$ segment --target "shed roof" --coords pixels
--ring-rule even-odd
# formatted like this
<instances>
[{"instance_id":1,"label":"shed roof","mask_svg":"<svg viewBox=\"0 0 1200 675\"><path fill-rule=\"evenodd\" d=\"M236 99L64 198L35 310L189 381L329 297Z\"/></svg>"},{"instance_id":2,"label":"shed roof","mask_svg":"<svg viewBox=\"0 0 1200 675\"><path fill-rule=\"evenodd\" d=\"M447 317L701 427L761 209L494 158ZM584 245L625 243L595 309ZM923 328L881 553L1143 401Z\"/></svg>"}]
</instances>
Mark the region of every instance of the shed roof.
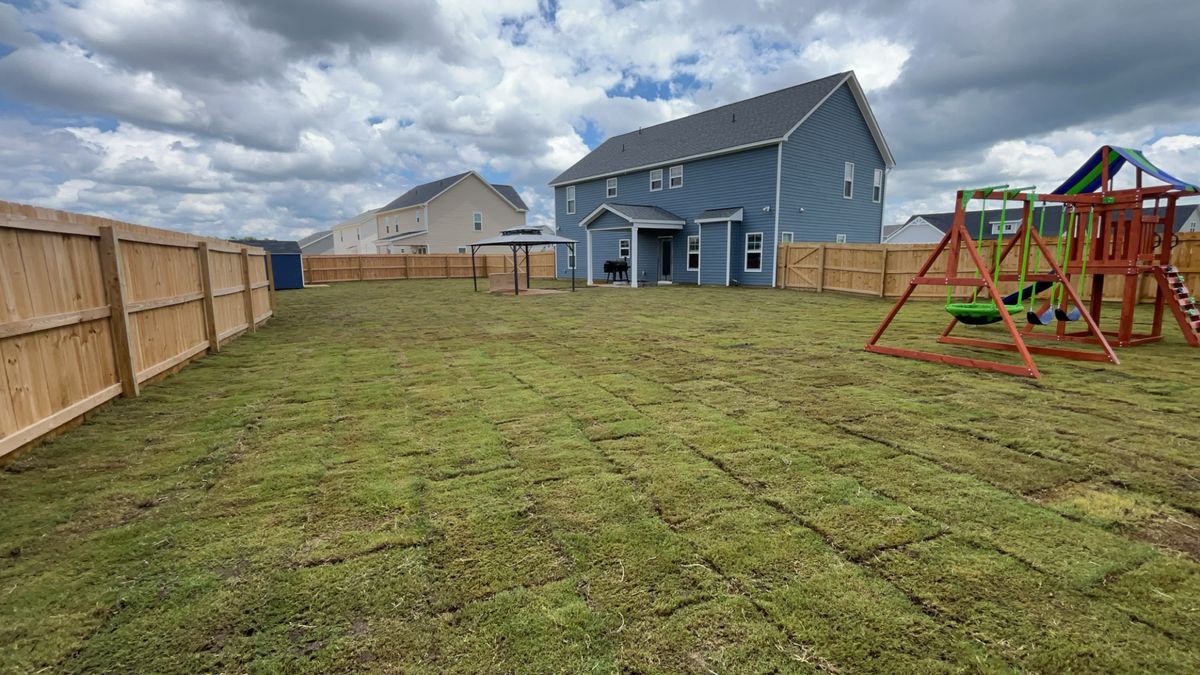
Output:
<instances>
[{"instance_id":1,"label":"shed roof","mask_svg":"<svg viewBox=\"0 0 1200 675\"><path fill-rule=\"evenodd\" d=\"M842 84L849 81L887 166L893 165L894 161L852 70L726 105L610 138L551 181L550 185L562 185L685 159L782 141Z\"/></svg>"},{"instance_id":2,"label":"shed roof","mask_svg":"<svg viewBox=\"0 0 1200 675\"><path fill-rule=\"evenodd\" d=\"M301 243L294 241L287 241L256 239L242 239L234 242L259 247L272 254L301 254Z\"/></svg>"}]
</instances>

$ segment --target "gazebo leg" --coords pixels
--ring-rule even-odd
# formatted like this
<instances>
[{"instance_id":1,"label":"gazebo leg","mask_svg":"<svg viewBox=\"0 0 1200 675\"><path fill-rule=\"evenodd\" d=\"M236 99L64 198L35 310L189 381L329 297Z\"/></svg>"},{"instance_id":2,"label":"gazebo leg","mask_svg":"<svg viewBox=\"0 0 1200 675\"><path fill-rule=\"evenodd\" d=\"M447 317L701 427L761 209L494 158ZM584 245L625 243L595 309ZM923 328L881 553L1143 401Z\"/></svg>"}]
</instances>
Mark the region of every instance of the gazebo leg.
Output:
<instances>
[{"instance_id":1,"label":"gazebo leg","mask_svg":"<svg viewBox=\"0 0 1200 675\"><path fill-rule=\"evenodd\" d=\"M526 279L527 289L531 288L530 287L531 274L530 265L530 259L529 246L525 244L524 248L526 269Z\"/></svg>"},{"instance_id":2,"label":"gazebo leg","mask_svg":"<svg viewBox=\"0 0 1200 675\"><path fill-rule=\"evenodd\" d=\"M475 255L477 251L477 247L473 246L471 248L471 260L472 270L473 288L476 293L478 290L477 283L477 279L476 264Z\"/></svg>"},{"instance_id":3,"label":"gazebo leg","mask_svg":"<svg viewBox=\"0 0 1200 675\"><path fill-rule=\"evenodd\" d=\"M514 245L512 246L513 268L514 294L515 296L519 295L519 273L517 252L518 246Z\"/></svg>"}]
</instances>

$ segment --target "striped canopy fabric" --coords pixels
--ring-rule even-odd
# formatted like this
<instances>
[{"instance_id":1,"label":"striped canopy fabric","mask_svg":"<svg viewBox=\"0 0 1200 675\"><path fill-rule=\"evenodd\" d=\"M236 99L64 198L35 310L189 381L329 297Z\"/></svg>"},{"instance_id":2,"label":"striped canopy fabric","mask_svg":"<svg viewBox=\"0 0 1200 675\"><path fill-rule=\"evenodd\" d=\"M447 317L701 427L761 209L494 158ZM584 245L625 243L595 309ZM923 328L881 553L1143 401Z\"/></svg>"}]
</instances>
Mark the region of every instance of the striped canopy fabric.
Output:
<instances>
[{"instance_id":1,"label":"striped canopy fabric","mask_svg":"<svg viewBox=\"0 0 1200 675\"><path fill-rule=\"evenodd\" d=\"M1102 164L1106 149L1111 150L1108 154L1108 176L1113 176L1128 162L1141 169L1147 174L1177 189L1193 193L1200 192L1198 187L1167 174L1152 163L1138 150L1113 146L1105 146L1100 149L1064 183L1055 190L1054 194L1074 195L1095 192L1101 185L1103 174Z\"/></svg>"}]
</instances>

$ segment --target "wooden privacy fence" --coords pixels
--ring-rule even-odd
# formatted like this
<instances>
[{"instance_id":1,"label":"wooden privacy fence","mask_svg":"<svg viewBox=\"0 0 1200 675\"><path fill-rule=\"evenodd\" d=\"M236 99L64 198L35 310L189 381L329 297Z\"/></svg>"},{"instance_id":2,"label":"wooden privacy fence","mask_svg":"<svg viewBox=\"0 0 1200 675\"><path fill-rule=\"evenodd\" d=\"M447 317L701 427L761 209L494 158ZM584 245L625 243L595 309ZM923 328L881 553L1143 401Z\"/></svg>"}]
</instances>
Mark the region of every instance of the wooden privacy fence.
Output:
<instances>
[{"instance_id":1,"label":"wooden privacy fence","mask_svg":"<svg viewBox=\"0 0 1200 675\"><path fill-rule=\"evenodd\" d=\"M305 284L346 281L420 279L471 278L471 254L367 254L363 255L319 255L302 257ZM511 272L513 265L511 254L481 253L476 255L476 273L482 279L495 272ZM530 275L535 278L554 278L556 274L555 251L530 252ZM524 253L518 253L518 267L522 274L525 270Z\"/></svg>"},{"instance_id":2,"label":"wooden privacy fence","mask_svg":"<svg viewBox=\"0 0 1200 675\"><path fill-rule=\"evenodd\" d=\"M273 314L274 296L268 255L261 249L238 246L234 243L89 216L0 201L0 390L0 457L35 441L119 395L138 396L141 384L176 368L242 332L251 331Z\"/></svg>"},{"instance_id":3,"label":"wooden privacy fence","mask_svg":"<svg viewBox=\"0 0 1200 675\"><path fill-rule=\"evenodd\" d=\"M786 243L780 245L777 258L777 287L797 290L832 291L891 298L901 295L927 258L936 248L938 244L858 244ZM1200 233L1179 234L1180 242L1171 255L1173 263L1185 274L1200 274ZM913 294L914 298L945 299L945 288L937 286L919 286ZM1143 278L1140 301L1154 300L1156 287L1152 279ZM1105 300L1121 300L1122 285L1107 282ZM1004 261L1004 272L1019 272L1020 257L1014 252ZM986 262L994 261L995 241L986 241L981 255ZM964 249L960 256L959 270L975 270ZM944 255L932 268L933 272L944 272L946 259ZM1017 282L1004 282L999 285L1004 292L1016 290ZM955 289L959 297L970 296L971 288ZM1090 293L1090 284L1085 284L1084 298ZM1056 240L1048 239L1047 244L1052 250ZM1031 253L1030 263L1036 262L1035 254Z\"/></svg>"}]
</instances>

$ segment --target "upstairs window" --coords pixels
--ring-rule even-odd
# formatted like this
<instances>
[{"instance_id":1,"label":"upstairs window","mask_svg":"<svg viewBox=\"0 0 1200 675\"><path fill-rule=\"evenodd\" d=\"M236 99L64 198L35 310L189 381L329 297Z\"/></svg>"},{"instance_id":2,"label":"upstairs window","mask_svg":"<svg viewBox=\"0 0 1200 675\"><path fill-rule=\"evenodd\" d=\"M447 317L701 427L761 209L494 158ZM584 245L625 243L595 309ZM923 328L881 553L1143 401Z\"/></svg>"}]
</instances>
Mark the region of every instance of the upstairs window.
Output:
<instances>
[{"instance_id":1,"label":"upstairs window","mask_svg":"<svg viewBox=\"0 0 1200 675\"><path fill-rule=\"evenodd\" d=\"M762 233L747 233L745 247L745 272L759 272L762 268L762 253L763 237Z\"/></svg>"},{"instance_id":2,"label":"upstairs window","mask_svg":"<svg viewBox=\"0 0 1200 675\"><path fill-rule=\"evenodd\" d=\"M628 258L630 255L630 239L620 239L618 243L618 256L622 258Z\"/></svg>"},{"instance_id":3,"label":"upstairs window","mask_svg":"<svg viewBox=\"0 0 1200 675\"><path fill-rule=\"evenodd\" d=\"M854 174L854 164L851 162L846 162L844 168L844 173L843 196L846 199L853 199Z\"/></svg>"},{"instance_id":4,"label":"upstairs window","mask_svg":"<svg viewBox=\"0 0 1200 675\"><path fill-rule=\"evenodd\" d=\"M482 213L476 211L473 215L473 227L474 231L482 231L483 218Z\"/></svg>"},{"instance_id":5,"label":"upstairs window","mask_svg":"<svg viewBox=\"0 0 1200 675\"><path fill-rule=\"evenodd\" d=\"M872 201L876 203L881 202L882 195L883 173L883 169L875 169L874 172L873 178Z\"/></svg>"},{"instance_id":6,"label":"upstairs window","mask_svg":"<svg viewBox=\"0 0 1200 675\"><path fill-rule=\"evenodd\" d=\"M422 223L421 222L421 214L419 210L415 213L415 222L418 224ZM399 216L397 216L398 220Z\"/></svg>"},{"instance_id":7,"label":"upstairs window","mask_svg":"<svg viewBox=\"0 0 1200 675\"><path fill-rule=\"evenodd\" d=\"M606 184L606 197L610 198L618 196L618 180L616 177L607 179Z\"/></svg>"},{"instance_id":8,"label":"upstairs window","mask_svg":"<svg viewBox=\"0 0 1200 675\"><path fill-rule=\"evenodd\" d=\"M649 189L651 192L656 191L661 191L663 188L663 169L655 169L650 172L650 184Z\"/></svg>"},{"instance_id":9,"label":"upstairs window","mask_svg":"<svg viewBox=\"0 0 1200 675\"><path fill-rule=\"evenodd\" d=\"M566 213L569 215L576 213L576 207L575 186L568 186L565 188L566 208Z\"/></svg>"},{"instance_id":10,"label":"upstairs window","mask_svg":"<svg viewBox=\"0 0 1200 675\"><path fill-rule=\"evenodd\" d=\"M1021 223L1020 219L1015 220L995 221L990 221L991 231L992 235L1007 234L1012 234L1016 232Z\"/></svg>"},{"instance_id":11,"label":"upstairs window","mask_svg":"<svg viewBox=\"0 0 1200 675\"><path fill-rule=\"evenodd\" d=\"M669 186L671 189L683 187L683 165L677 165L669 168Z\"/></svg>"},{"instance_id":12,"label":"upstairs window","mask_svg":"<svg viewBox=\"0 0 1200 675\"><path fill-rule=\"evenodd\" d=\"M700 264L700 237L697 235L689 235L687 238L687 271L698 271Z\"/></svg>"}]
</instances>

